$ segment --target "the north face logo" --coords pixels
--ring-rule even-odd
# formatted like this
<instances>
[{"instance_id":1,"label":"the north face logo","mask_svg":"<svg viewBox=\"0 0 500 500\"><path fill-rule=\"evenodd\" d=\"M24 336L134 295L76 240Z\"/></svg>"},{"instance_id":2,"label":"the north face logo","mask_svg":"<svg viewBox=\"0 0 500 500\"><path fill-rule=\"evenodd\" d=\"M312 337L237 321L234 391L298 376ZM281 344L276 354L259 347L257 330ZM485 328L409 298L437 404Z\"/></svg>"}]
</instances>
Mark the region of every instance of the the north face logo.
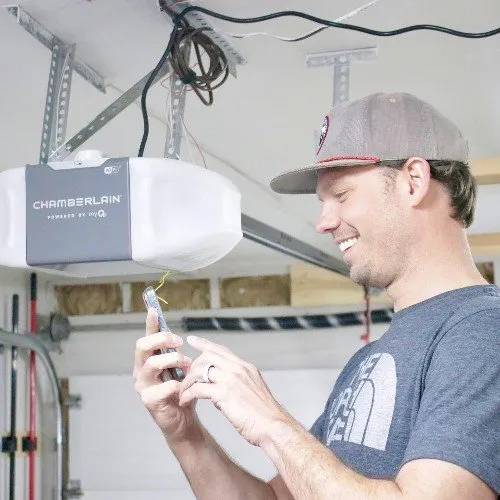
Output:
<instances>
[{"instance_id":1,"label":"the north face logo","mask_svg":"<svg viewBox=\"0 0 500 500\"><path fill-rule=\"evenodd\" d=\"M334 441L345 441L359 444L380 450L385 450L393 415L395 403L397 380L396 370L394 358L389 353L376 353L365 359L359 366L358 370L348 386L332 403L329 419L327 442L327 447Z\"/></svg>"}]
</instances>

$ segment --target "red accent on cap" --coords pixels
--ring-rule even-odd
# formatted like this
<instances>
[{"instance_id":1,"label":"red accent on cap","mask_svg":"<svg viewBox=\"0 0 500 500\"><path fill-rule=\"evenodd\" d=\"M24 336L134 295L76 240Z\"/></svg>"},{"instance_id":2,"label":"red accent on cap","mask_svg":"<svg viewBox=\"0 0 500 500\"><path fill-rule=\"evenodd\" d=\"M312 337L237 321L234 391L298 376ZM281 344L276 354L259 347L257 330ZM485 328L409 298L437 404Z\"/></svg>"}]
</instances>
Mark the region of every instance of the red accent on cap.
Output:
<instances>
[{"instance_id":1,"label":"red accent on cap","mask_svg":"<svg viewBox=\"0 0 500 500\"><path fill-rule=\"evenodd\" d=\"M380 158L372 156L354 156L349 155L345 156L336 156L321 160L320 160L316 163L324 163L332 161L343 160L372 160L378 162L380 162Z\"/></svg>"}]
</instances>

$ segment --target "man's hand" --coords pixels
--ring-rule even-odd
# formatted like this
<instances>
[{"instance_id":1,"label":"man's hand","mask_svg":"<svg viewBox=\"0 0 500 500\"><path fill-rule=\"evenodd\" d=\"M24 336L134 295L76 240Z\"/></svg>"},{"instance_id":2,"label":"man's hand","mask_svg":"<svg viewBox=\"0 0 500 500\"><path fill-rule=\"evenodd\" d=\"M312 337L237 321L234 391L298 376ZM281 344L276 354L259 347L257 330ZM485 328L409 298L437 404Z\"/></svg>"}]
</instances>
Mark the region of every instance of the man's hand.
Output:
<instances>
[{"instance_id":1,"label":"man's hand","mask_svg":"<svg viewBox=\"0 0 500 500\"><path fill-rule=\"evenodd\" d=\"M158 323L157 316L154 310L149 310L146 321L146 336L139 339L136 344L134 369L135 389L140 395L143 402L169 442L185 440L198 429L196 416L194 410L195 402L181 408L179 404L179 396L180 382L174 380L162 381L161 374L165 369L177 367L187 370L191 364L192 360L181 353L155 354L153 353L161 348L177 348L181 346L183 340L169 332L158 332Z\"/></svg>"},{"instance_id":2,"label":"man's hand","mask_svg":"<svg viewBox=\"0 0 500 500\"><path fill-rule=\"evenodd\" d=\"M271 423L288 421L292 419L274 398L256 367L240 359L227 348L214 343L208 340L196 337L188 337L189 345L203 352L192 364L186 377L181 384L179 406L188 407L197 399L208 399L220 410L234 427L247 441L259 447L268 435ZM210 383L206 383L203 378L204 372L208 366L212 366L209 371Z\"/></svg>"}]
</instances>

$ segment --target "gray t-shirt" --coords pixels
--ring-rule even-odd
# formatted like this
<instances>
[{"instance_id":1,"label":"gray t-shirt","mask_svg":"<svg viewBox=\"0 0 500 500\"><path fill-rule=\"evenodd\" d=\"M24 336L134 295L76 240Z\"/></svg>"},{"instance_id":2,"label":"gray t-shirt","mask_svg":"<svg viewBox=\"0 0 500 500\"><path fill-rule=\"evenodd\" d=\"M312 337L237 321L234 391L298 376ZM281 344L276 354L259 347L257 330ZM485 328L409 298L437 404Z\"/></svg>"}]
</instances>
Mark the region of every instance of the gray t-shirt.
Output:
<instances>
[{"instance_id":1,"label":"gray t-shirt","mask_svg":"<svg viewBox=\"0 0 500 500\"><path fill-rule=\"evenodd\" d=\"M439 459L459 465L479 477L499 494L500 490L500 287L487 285L468 287L444 293L395 313L389 329L380 339L365 346L354 355L340 374L323 413L313 425L311 432L347 465L366 477L394 479L403 465L411 460L423 458Z\"/></svg>"}]
</instances>

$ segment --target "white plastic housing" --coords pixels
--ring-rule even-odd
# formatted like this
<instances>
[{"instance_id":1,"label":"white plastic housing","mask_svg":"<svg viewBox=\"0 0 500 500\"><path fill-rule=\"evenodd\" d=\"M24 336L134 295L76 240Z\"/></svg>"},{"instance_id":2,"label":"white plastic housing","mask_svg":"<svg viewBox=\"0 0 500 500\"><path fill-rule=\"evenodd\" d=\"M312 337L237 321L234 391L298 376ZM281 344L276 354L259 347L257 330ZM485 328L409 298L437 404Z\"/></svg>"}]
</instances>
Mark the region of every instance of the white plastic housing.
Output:
<instances>
[{"instance_id":1,"label":"white plastic housing","mask_svg":"<svg viewBox=\"0 0 500 500\"><path fill-rule=\"evenodd\" d=\"M174 270L186 272L202 268L215 262L231 251L242 238L241 223L241 195L232 182L217 173L179 160L150 158L129 158L132 261L123 262L77 263L61 262L61 270L42 268L43 271L79 277L88 277L150 273L156 270ZM0 173L0 265L21 268L31 268L26 261L26 196L25 167L9 169ZM105 162L105 157L97 159L91 155L79 155L80 161L48 163L54 169L97 166Z\"/></svg>"}]
</instances>

